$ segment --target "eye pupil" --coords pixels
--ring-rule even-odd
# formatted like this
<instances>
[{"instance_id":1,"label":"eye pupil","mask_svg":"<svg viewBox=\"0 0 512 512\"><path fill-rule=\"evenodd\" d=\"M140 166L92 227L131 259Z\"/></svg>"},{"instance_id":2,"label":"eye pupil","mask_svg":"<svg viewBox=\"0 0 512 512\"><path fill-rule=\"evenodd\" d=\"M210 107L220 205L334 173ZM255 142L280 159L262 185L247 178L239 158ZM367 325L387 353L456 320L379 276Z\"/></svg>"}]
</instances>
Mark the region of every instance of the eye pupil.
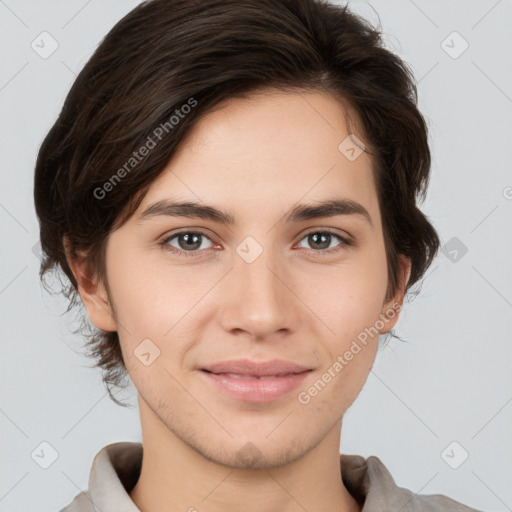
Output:
<instances>
[{"instance_id":1,"label":"eye pupil","mask_svg":"<svg viewBox=\"0 0 512 512\"><path fill-rule=\"evenodd\" d=\"M194 250L199 248L201 244L201 235L194 233L186 233L178 236L179 244L181 248ZM181 239L185 241L185 245L181 243Z\"/></svg>"},{"instance_id":2,"label":"eye pupil","mask_svg":"<svg viewBox=\"0 0 512 512\"><path fill-rule=\"evenodd\" d=\"M330 243L330 239L331 235L327 233L316 233L309 235L310 243L312 240L312 246L316 245L320 245L322 247L318 247L316 248L324 249L329 247Z\"/></svg>"}]
</instances>

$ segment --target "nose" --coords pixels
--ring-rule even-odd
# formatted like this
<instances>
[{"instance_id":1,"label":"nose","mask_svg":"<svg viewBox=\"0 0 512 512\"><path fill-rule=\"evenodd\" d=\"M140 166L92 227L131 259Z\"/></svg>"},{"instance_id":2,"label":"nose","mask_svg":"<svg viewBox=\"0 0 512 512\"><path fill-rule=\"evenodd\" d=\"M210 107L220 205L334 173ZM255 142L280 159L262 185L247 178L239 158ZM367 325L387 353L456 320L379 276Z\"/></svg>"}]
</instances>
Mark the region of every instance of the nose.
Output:
<instances>
[{"instance_id":1,"label":"nose","mask_svg":"<svg viewBox=\"0 0 512 512\"><path fill-rule=\"evenodd\" d=\"M300 311L300 303L295 294L292 274L285 269L284 262L279 263L271 250L265 250L258 258L250 263L237 255L234 256L233 268L225 280L225 286L223 290L220 317L223 329L227 332L236 334L245 333L255 340L263 340L297 330L304 313Z\"/></svg>"}]
</instances>

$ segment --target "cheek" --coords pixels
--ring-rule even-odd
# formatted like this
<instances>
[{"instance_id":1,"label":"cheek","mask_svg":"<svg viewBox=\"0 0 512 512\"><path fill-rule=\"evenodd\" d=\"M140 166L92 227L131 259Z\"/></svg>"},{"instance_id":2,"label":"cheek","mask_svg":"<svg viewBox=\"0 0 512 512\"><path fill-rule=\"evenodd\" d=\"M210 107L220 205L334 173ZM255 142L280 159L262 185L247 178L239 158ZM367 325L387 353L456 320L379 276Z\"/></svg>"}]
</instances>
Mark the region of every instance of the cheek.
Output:
<instances>
[{"instance_id":1,"label":"cheek","mask_svg":"<svg viewBox=\"0 0 512 512\"><path fill-rule=\"evenodd\" d=\"M123 340L134 338L130 343L134 343L142 337L161 336L167 330L172 327L173 313L176 305L172 302L178 300L176 293L155 268L143 263L144 259L135 251L124 248L120 244L107 255L107 275L116 311L116 319L120 327L119 333Z\"/></svg>"},{"instance_id":2,"label":"cheek","mask_svg":"<svg viewBox=\"0 0 512 512\"><path fill-rule=\"evenodd\" d=\"M364 328L374 324L378 318L383 305L387 286L387 274L385 256L383 252L381 260L373 255L356 261L356 257L341 266L327 268L314 272L314 279L311 279L311 273L306 278L303 294L305 299L331 329L339 340L356 335Z\"/></svg>"},{"instance_id":3,"label":"cheek","mask_svg":"<svg viewBox=\"0 0 512 512\"><path fill-rule=\"evenodd\" d=\"M163 352L171 337L173 341L173 351L179 352L187 337L191 335L190 322L194 319L194 328L199 328L203 319L197 317L197 313L202 310L202 301L215 284L219 281L219 276L212 271L171 267L163 260L155 261L136 253L137 252L120 251L112 252L107 270L116 313L120 336L124 350L133 350L143 339L150 338Z\"/></svg>"}]
</instances>

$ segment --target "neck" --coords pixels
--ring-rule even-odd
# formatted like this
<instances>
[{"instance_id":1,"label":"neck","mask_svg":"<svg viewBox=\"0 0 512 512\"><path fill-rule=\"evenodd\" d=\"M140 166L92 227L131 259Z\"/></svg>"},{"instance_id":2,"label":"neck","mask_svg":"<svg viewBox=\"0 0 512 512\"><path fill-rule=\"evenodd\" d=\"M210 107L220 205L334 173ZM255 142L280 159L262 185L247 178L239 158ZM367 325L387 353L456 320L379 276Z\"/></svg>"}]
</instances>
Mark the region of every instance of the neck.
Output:
<instances>
[{"instance_id":1,"label":"neck","mask_svg":"<svg viewBox=\"0 0 512 512\"><path fill-rule=\"evenodd\" d=\"M166 428L155 416L145 411L141 416L143 440L143 457L141 473L137 483L130 493L130 497L141 512L165 512L184 511L233 512L242 509L246 512L269 512L277 510L284 512L331 510L342 512L360 512L361 507L344 486L340 466L339 452L341 429L341 420L337 422L325 438L313 449L300 458L284 466L268 468L233 468L209 460ZM139 401L143 408L145 402Z\"/></svg>"}]
</instances>

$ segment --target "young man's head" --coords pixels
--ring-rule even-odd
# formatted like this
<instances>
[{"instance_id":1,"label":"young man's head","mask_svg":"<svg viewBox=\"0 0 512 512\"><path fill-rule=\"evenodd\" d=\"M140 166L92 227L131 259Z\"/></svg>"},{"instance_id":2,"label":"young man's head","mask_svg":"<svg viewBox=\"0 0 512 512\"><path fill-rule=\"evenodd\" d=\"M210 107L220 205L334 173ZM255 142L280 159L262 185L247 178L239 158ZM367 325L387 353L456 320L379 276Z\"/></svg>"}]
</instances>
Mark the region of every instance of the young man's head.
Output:
<instances>
[{"instance_id":1,"label":"young man's head","mask_svg":"<svg viewBox=\"0 0 512 512\"><path fill-rule=\"evenodd\" d=\"M126 369L139 394L143 427L160 436L171 434L211 461L235 467L275 467L294 461L329 438L336 445L336 426L365 383L376 354L379 336L394 328L405 292L424 275L439 247L437 233L416 205L428 185L430 158L425 121L416 107L416 92L412 76L402 61L383 47L379 33L345 8L314 0L204 1L154 0L140 4L111 30L75 81L59 117L40 149L35 175L35 199L45 257L40 274L59 266L70 280L69 298L85 305L89 319L97 329L88 343L108 386L120 383ZM254 366L234 365L233 360L249 360Z\"/></svg>"}]
</instances>

